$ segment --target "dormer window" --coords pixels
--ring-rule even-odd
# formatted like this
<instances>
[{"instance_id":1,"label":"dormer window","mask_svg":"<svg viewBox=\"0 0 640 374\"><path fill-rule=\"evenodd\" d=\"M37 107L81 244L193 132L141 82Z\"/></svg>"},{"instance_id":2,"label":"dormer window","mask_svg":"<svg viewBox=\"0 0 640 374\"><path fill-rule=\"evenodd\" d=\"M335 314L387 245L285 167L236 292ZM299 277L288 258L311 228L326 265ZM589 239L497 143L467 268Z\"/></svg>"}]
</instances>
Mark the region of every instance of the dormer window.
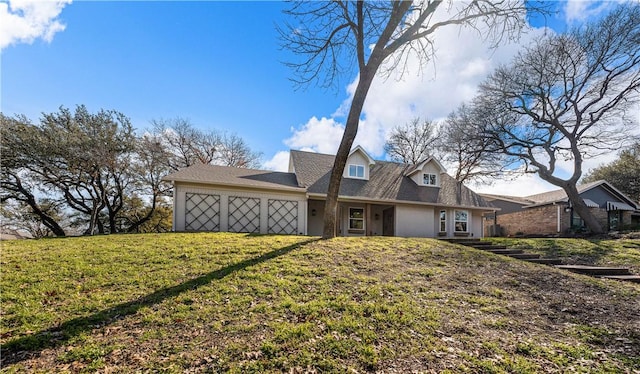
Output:
<instances>
[{"instance_id":1,"label":"dormer window","mask_svg":"<svg viewBox=\"0 0 640 374\"><path fill-rule=\"evenodd\" d=\"M348 168L348 176L352 178L355 178L364 179L365 175L365 170L363 165L349 165Z\"/></svg>"},{"instance_id":2,"label":"dormer window","mask_svg":"<svg viewBox=\"0 0 640 374\"><path fill-rule=\"evenodd\" d=\"M436 174L424 173L423 176L423 184L425 185L436 186L437 184L437 179Z\"/></svg>"}]
</instances>

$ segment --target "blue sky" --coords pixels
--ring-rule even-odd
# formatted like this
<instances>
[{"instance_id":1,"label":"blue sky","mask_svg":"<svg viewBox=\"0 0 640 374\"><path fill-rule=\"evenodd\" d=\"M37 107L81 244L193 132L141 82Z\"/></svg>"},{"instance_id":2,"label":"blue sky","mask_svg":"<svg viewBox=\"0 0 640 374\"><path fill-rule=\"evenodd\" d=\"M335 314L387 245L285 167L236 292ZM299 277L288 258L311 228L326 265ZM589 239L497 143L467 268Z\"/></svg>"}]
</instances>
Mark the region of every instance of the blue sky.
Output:
<instances>
[{"instance_id":1,"label":"blue sky","mask_svg":"<svg viewBox=\"0 0 640 374\"><path fill-rule=\"evenodd\" d=\"M284 2L152 2L66 1L61 3L24 0L20 3L0 1L1 93L0 109L7 115L22 114L36 121L42 112L54 112L60 105L71 108L83 103L91 110L114 109L127 115L138 130L147 128L151 119L187 118L199 128L233 132L245 139L253 150L262 152L265 167L281 170L286 167L287 151L291 148L333 153L339 144L352 77L344 77L337 90L327 90L311 86L297 91L289 79L293 73L281 62L292 58L280 48L275 25L282 22ZM490 51L476 35L452 29L437 36L437 60L419 76L416 70L400 79L376 80L368 98L357 143L361 144L376 158L384 157L382 146L389 130L417 116L434 119L442 118L462 102L472 97L476 86L496 64L507 61L520 46L508 45ZM522 45L545 31L537 27L546 26L560 32L573 25L606 11L608 3L569 1L554 3L559 13L545 22L535 20L532 31L520 40ZM536 180L524 179L527 190L519 194L535 193L554 188ZM514 187L506 184L492 187L491 192L502 193L500 187L513 191Z\"/></svg>"},{"instance_id":2,"label":"blue sky","mask_svg":"<svg viewBox=\"0 0 640 374\"><path fill-rule=\"evenodd\" d=\"M274 24L281 16L282 2L75 2L65 6L59 18L66 26L65 30L57 33L51 42L40 40L12 45L2 51L2 111L6 114L22 113L35 120L43 112L56 111L60 105L71 107L84 103L90 110L115 109L129 116L137 129L148 127L151 119L181 117L188 118L200 128L236 132L248 141L252 147L268 156L288 136L290 127L306 122L313 113L332 113L340 104L342 92L326 92L312 87L304 91L295 91L288 78L290 72L281 62L287 55L279 50Z\"/></svg>"}]
</instances>

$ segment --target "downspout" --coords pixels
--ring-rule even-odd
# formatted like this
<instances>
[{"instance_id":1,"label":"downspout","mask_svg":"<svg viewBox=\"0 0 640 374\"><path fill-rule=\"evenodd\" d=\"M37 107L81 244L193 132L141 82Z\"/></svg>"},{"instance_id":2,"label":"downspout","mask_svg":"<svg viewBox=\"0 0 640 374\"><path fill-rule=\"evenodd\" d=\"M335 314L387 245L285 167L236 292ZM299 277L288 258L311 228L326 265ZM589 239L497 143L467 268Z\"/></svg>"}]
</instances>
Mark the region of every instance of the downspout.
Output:
<instances>
[{"instance_id":1,"label":"downspout","mask_svg":"<svg viewBox=\"0 0 640 374\"><path fill-rule=\"evenodd\" d=\"M172 183L173 187L173 193L172 191L173 199L173 203L172 222L172 231L176 233L176 226L177 208L176 210L177 204L176 184L174 180Z\"/></svg>"},{"instance_id":2,"label":"downspout","mask_svg":"<svg viewBox=\"0 0 640 374\"><path fill-rule=\"evenodd\" d=\"M560 233L561 231L561 206L559 205L557 205L557 232Z\"/></svg>"}]
</instances>

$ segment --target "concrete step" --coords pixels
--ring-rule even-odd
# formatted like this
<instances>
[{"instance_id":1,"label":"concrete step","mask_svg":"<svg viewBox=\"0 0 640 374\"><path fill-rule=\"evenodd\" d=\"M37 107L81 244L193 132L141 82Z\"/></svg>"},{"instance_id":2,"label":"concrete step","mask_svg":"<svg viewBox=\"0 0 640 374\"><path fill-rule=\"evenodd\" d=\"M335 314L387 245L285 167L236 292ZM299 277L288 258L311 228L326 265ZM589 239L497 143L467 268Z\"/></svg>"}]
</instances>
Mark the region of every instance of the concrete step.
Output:
<instances>
[{"instance_id":1,"label":"concrete step","mask_svg":"<svg viewBox=\"0 0 640 374\"><path fill-rule=\"evenodd\" d=\"M577 273L595 276L605 276L632 275L628 268L616 267L600 267L596 266L574 265L557 265L556 268L567 270L572 272Z\"/></svg>"},{"instance_id":2,"label":"concrete step","mask_svg":"<svg viewBox=\"0 0 640 374\"><path fill-rule=\"evenodd\" d=\"M519 254L513 254L507 255L510 257L523 260L538 259L541 257L539 254L533 254L521 253Z\"/></svg>"},{"instance_id":3,"label":"concrete step","mask_svg":"<svg viewBox=\"0 0 640 374\"><path fill-rule=\"evenodd\" d=\"M550 265L560 265L562 264L562 260L557 258L533 258L531 259L524 259L524 261L541 264Z\"/></svg>"},{"instance_id":4,"label":"concrete step","mask_svg":"<svg viewBox=\"0 0 640 374\"><path fill-rule=\"evenodd\" d=\"M495 249L507 249L507 246L505 245L491 244L483 244L475 245L477 244L473 244L468 246L468 247L472 247L476 249L488 250Z\"/></svg>"},{"instance_id":5,"label":"concrete step","mask_svg":"<svg viewBox=\"0 0 640 374\"><path fill-rule=\"evenodd\" d=\"M605 275L599 277L604 278L617 280L626 281L637 283L640 283L640 275Z\"/></svg>"},{"instance_id":6,"label":"concrete step","mask_svg":"<svg viewBox=\"0 0 640 374\"><path fill-rule=\"evenodd\" d=\"M490 252L496 254L506 255L517 254L522 254L523 252L523 250L519 249L487 249L486 252Z\"/></svg>"},{"instance_id":7,"label":"concrete step","mask_svg":"<svg viewBox=\"0 0 640 374\"><path fill-rule=\"evenodd\" d=\"M486 243L479 239L463 238L447 238L443 239L439 239L445 241L452 243L466 245L479 244Z\"/></svg>"},{"instance_id":8,"label":"concrete step","mask_svg":"<svg viewBox=\"0 0 640 374\"><path fill-rule=\"evenodd\" d=\"M503 249L507 249L507 245L499 245L480 243L482 244L466 244L464 245L470 246L477 249L486 250Z\"/></svg>"}]
</instances>

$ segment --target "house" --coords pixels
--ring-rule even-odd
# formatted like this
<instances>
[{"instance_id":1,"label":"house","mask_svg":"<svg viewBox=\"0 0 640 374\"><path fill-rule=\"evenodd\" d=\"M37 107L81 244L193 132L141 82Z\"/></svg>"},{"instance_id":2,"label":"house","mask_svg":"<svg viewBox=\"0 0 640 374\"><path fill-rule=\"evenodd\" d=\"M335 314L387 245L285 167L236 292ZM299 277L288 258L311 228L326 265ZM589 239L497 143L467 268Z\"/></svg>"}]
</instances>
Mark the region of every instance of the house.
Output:
<instances>
[{"instance_id":1,"label":"house","mask_svg":"<svg viewBox=\"0 0 640 374\"><path fill-rule=\"evenodd\" d=\"M549 192L521 197L481 194L484 199L501 210L485 215L485 230L489 233L497 236L530 235L559 235L584 230L585 226L584 221L576 214L564 190L560 189ZM614 231L640 223L640 215L637 204L606 181L602 180L577 186L580 195L605 231Z\"/></svg>"},{"instance_id":2,"label":"house","mask_svg":"<svg viewBox=\"0 0 640 374\"><path fill-rule=\"evenodd\" d=\"M288 173L207 165L193 165L163 178L174 183L174 209L173 230L178 231L229 231L233 232L322 235L324 206L331 170L336 156L300 151L291 151ZM348 157L338 198L337 234L341 236L359 236L378 235L412 237L426 237L483 236L482 213L496 211L484 199L451 177L437 160L429 158L415 165L373 160L363 148L358 146L351 151Z\"/></svg>"}]
</instances>

